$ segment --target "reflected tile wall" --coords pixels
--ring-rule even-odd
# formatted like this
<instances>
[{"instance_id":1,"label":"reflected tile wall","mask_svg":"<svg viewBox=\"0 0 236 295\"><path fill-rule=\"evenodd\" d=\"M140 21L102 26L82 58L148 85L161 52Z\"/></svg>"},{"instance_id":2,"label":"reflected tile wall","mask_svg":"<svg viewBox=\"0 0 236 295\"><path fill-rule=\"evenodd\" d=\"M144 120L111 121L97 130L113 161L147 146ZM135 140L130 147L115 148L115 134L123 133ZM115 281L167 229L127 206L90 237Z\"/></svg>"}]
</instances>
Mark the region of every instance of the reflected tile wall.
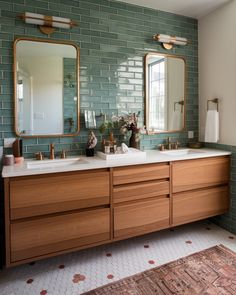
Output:
<instances>
[{"instance_id":1,"label":"reflected tile wall","mask_svg":"<svg viewBox=\"0 0 236 295\"><path fill-rule=\"evenodd\" d=\"M198 135L198 65L197 20L160 11L108 0L51 0L47 1L33 0L0 0L0 56L1 60L0 77L0 146L3 145L3 138L14 137L13 118L13 75L12 70L13 52L12 48L14 38L22 36L46 38L34 25L27 25L18 18L18 14L26 11L70 18L79 23L79 26L69 30L58 29L50 38L57 40L69 40L76 43L80 48L80 89L81 111L81 131L79 136L71 138L45 138L23 139L24 155L31 158L36 151L49 152L49 143L54 142L57 150L65 149L70 151L70 154L80 154L84 152L88 131L84 128L83 113L85 109L95 110L97 116L101 111L108 114L121 113L128 110L132 112L143 111L144 101L144 79L143 62L145 54L152 51L166 52L160 45L152 40L152 35L158 32L186 37L191 41L189 45L184 47L176 47L168 53L186 57L188 70L187 99L187 130L194 130L196 139ZM166 138L166 135L145 136L142 137L141 149L153 149ZM183 144L187 142L187 132L170 134L170 136L175 138ZM122 138L116 130L116 135L121 142ZM101 136L96 129L99 141L101 141Z\"/></svg>"}]
</instances>

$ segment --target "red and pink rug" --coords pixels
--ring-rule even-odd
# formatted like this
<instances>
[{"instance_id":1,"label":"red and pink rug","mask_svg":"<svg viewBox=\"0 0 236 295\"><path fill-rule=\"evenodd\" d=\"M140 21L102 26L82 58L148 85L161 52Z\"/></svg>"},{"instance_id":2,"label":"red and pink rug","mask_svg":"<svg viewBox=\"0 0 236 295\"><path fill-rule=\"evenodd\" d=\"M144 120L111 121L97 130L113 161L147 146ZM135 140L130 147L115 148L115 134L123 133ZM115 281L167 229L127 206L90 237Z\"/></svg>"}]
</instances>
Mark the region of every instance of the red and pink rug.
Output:
<instances>
[{"instance_id":1,"label":"red and pink rug","mask_svg":"<svg viewBox=\"0 0 236 295\"><path fill-rule=\"evenodd\" d=\"M83 294L86 295L168 295L172 294L191 295L199 294L216 295L226 294L231 295L236 295L236 253L235 253L224 246L220 245L196 253L169 263L159 267L154 268L110 284L103 286Z\"/></svg>"}]
</instances>

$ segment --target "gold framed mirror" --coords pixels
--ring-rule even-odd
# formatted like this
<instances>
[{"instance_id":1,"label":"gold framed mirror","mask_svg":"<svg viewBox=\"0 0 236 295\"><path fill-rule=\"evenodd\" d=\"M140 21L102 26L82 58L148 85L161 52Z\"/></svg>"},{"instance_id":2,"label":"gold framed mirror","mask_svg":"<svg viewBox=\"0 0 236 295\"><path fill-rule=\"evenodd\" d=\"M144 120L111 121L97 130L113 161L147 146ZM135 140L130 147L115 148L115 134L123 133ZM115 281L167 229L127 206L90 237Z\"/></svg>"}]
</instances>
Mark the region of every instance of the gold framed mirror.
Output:
<instances>
[{"instance_id":1,"label":"gold framed mirror","mask_svg":"<svg viewBox=\"0 0 236 295\"><path fill-rule=\"evenodd\" d=\"M33 38L17 38L14 42L14 101L15 123L15 131L18 137L52 137L73 136L78 134L80 125L79 106L79 48L74 44L69 42L39 39Z\"/></svg>"},{"instance_id":2,"label":"gold framed mirror","mask_svg":"<svg viewBox=\"0 0 236 295\"><path fill-rule=\"evenodd\" d=\"M186 62L184 58L179 56L157 53L153 52L145 55L145 64L144 62L145 70L145 124L148 134L177 132L185 130L186 122L186 83L187 75Z\"/></svg>"}]
</instances>

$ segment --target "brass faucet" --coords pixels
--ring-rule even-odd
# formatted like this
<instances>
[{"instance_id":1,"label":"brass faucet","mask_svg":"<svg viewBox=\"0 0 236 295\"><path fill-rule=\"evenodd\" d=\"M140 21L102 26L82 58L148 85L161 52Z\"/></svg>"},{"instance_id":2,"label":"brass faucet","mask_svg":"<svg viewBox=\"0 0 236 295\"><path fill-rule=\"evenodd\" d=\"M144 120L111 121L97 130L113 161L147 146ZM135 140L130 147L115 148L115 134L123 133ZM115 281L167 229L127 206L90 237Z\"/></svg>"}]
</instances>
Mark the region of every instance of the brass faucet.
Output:
<instances>
[{"instance_id":1,"label":"brass faucet","mask_svg":"<svg viewBox=\"0 0 236 295\"><path fill-rule=\"evenodd\" d=\"M54 144L50 144L50 159L54 159L55 157L55 148Z\"/></svg>"},{"instance_id":2,"label":"brass faucet","mask_svg":"<svg viewBox=\"0 0 236 295\"><path fill-rule=\"evenodd\" d=\"M171 139L169 136L166 141L166 148L169 150L173 149L172 148Z\"/></svg>"},{"instance_id":3,"label":"brass faucet","mask_svg":"<svg viewBox=\"0 0 236 295\"><path fill-rule=\"evenodd\" d=\"M171 142L171 138L169 136L166 140L166 149L170 150L174 149L178 149L179 145L178 141L174 142Z\"/></svg>"}]
</instances>

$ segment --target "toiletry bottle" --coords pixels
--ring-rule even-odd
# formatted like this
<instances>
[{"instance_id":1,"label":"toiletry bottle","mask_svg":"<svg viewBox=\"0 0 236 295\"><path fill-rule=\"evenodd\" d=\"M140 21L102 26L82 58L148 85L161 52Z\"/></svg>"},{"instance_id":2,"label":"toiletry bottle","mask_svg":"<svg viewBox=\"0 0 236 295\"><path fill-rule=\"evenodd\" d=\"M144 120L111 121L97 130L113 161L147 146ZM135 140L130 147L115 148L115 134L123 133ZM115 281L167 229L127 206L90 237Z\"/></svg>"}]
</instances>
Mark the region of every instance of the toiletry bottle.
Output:
<instances>
[{"instance_id":1,"label":"toiletry bottle","mask_svg":"<svg viewBox=\"0 0 236 295\"><path fill-rule=\"evenodd\" d=\"M105 154L109 154L110 152L110 142L108 141L106 141L105 146Z\"/></svg>"}]
</instances>

